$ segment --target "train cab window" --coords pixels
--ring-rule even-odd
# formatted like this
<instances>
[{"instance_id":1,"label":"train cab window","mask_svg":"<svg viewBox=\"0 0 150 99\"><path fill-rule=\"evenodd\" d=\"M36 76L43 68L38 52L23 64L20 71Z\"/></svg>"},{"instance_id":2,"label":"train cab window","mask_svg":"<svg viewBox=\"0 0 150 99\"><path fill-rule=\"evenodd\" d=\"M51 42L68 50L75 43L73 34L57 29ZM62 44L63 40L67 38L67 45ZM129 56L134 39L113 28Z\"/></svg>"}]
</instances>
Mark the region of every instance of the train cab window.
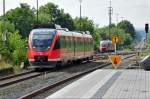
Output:
<instances>
[{"instance_id":1,"label":"train cab window","mask_svg":"<svg viewBox=\"0 0 150 99\"><path fill-rule=\"evenodd\" d=\"M56 30L50 29L36 29L32 31L31 30L32 36L31 35L32 39L31 37L32 43L32 48L36 50L37 51L44 51L48 50L51 46L53 39L54 36L56 32L54 31Z\"/></svg>"}]
</instances>

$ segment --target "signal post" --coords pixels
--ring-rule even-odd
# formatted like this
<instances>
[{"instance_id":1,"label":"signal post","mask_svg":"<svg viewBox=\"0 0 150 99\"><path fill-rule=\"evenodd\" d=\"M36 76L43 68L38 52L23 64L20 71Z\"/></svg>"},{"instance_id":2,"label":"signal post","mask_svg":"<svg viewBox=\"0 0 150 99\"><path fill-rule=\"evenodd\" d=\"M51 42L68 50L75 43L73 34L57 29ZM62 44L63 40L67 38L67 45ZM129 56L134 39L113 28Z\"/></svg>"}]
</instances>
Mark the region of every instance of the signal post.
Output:
<instances>
[{"instance_id":1,"label":"signal post","mask_svg":"<svg viewBox=\"0 0 150 99\"><path fill-rule=\"evenodd\" d=\"M120 41L119 40L118 36L112 36L112 42L115 46L115 54L117 53L117 49L116 46L117 48L116 44Z\"/></svg>"},{"instance_id":2,"label":"signal post","mask_svg":"<svg viewBox=\"0 0 150 99\"><path fill-rule=\"evenodd\" d=\"M145 26L146 38L146 42L148 42L147 35L149 31L149 24L147 23L146 22Z\"/></svg>"},{"instance_id":3,"label":"signal post","mask_svg":"<svg viewBox=\"0 0 150 99\"><path fill-rule=\"evenodd\" d=\"M112 43L114 44L115 48L115 55L109 55L109 58L112 63L114 69L117 69L121 61L121 56L119 55L117 55L117 50L116 46L117 48L117 44L119 41L119 37L115 35L113 36L112 37Z\"/></svg>"}]
</instances>

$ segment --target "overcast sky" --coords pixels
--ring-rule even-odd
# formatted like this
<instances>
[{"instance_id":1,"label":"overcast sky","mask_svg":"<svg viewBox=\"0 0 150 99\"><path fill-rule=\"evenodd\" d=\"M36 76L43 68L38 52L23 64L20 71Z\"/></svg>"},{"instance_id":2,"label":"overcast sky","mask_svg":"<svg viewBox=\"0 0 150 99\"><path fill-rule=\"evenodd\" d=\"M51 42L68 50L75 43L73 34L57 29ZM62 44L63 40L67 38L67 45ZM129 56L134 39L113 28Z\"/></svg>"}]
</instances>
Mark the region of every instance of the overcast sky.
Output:
<instances>
[{"instance_id":1,"label":"overcast sky","mask_svg":"<svg viewBox=\"0 0 150 99\"><path fill-rule=\"evenodd\" d=\"M145 22L146 23L150 23L150 1L148 0L112 0L113 14L113 20L112 18L113 23L116 23L116 13L119 13L119 21L123 20L122 19L121 17L125 17L123 18L126 19L132 22L135 27L144 27ZM94 20L95 23L100 25L101 26L108 25L108 12L109 0L82 0L82 16L87 16L91 19ZM60 6L58 7L61 8L62 8L67 12L71 14L73 18L77 16L79 16L79 0L39 0L39 5L43 5L49 2L52 2ZM12 9L19 6L19 3L28 3L31 7L36 6L36 0L6 0L6 11L9 11L7 10ZM0 0L0 16L2 13L3 4L2 1L4 0Z\"/></svg>"}]
</instances>

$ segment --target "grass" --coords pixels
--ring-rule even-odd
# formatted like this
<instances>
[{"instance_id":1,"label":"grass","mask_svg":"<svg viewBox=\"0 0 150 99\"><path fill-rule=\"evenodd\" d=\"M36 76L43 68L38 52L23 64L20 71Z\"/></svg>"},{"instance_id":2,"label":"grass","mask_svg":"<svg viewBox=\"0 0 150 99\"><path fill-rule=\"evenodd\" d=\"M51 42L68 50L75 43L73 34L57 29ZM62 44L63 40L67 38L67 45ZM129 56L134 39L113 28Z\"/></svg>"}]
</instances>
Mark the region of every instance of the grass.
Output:
<instances>
[{"instance_id":1,"label":"grass","mask_svg":"<svg viewBox=\"0 0 150 99\"><path fill-rule=\"evenodd\" d=\"M131 49L125 49L122 51L131 51Z\"/></svg>"},{"instance_id":2,"label":"grass","mask_svg":"<svg viewBox=\"0 0 150 99\"><path fill-rule=\"evenodd\" d=\"M124 47L123 51L129 52L133 50L130 48L125 48Z\"/></svg>"},{"instance_id":3,"label":"grass","mask_svg":"<svg viewBox=\"0 0 150 99\"><path fill-rule=\"evenodd\" d=\"M0 62L0 69L3 69L8 68L13 66L9 64L2 60Z\"/></svg>"},{"instance_id":4,"label":"grass","mask_svg":"<svg viewBox=\"0 0 150 99\"><path fill-rule=\"evenodd\" d=\"M149 50L145 50L147 51L141 53L142 58L143 57L149 55L150 51Z\"/></svg>"}]
</instances>

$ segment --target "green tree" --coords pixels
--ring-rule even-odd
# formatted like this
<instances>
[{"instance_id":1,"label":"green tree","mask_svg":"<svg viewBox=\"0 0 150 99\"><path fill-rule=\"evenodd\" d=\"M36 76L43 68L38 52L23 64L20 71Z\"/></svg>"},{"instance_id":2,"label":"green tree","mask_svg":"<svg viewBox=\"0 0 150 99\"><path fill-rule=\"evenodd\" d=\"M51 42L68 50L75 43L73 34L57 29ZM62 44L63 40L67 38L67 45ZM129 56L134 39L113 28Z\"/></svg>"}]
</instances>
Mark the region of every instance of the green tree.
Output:
<instances>
[{"instance_id":1,"label":"green tree","mask_svg":"<svg viewBox=\"0 0 150 99\"><path fill-rule=\"evenodd\" d=\"M43 13L39 13L38 19L39 23L43 23L42 24L51 22L52 21L50 16L47 14Z\"/></svg>"},{"instance_id":2,"label":"green tree","mask_svg":"<svg viewBox=\"0 0 150 99\"><path fill-rule=\"evenodd\" d=\"M9 33L8 38L8 49L10 54L9 59L13 60L13 64L16 64L14 65L18 64L23 61L27 60L26 54L27 50L27 39L20 39L22 38L20 34L17 32L13 32L15 33Z\"/></svg>"},{"instance_id":3,"label":"green tree","mask_svg":"<svg viewBox=\"0 0 150 99\"><path fill-rule=\"evenodd\" d=\"M114 26L110 29L111 33L110 36L112 37L114 35L118 35L119 39L119 43L118 43L120 47L126 47L127 48L131 46L129 45L131 45L133 40L130 34L126 32L122 29L118 28ZM97 32L100 36L102 39L102 40L106 40L109 39L108 26L107 27L99 28L97 31Z\"/></svg>"},{"instance_id":4,"label":"green tree","mask_svg":"<svg viewBox=\"0 0 150 99\"><path fill-rule=\"evenodd\" d=\"M133 40L132 41L132 36L131 38L130 34L126 34L126 36L125 34L126 38L123 43L124 46L130 48Z\"/></svg>"},{"instance_id":5,"label":"green tree","mask_svg":"<svg viewBox=\"0 0 150 99\"><path fill-rule=\"evenodd\" d=\"M99 48L100 42L102 39L100 35L99 34L99 29L97 24L96 26L95 24L93 37L94 41L94 47L95 51L99 51Z\"/></svg>"},{"instance_id":6,"label":"green tree","mask_svg":"<svg viewBox=\"0 0 150 99\"><path fill-rule=\"evenodd\" d=\"M90 32L93 36L94 30L94 24L92 20L88 19L88 17L82 17L81 20L79 20L81 19L77 17L74 19L74 23L76 30L86 31L90 31ZM80 27L80 21L81 21L81 30Z\"/></svg>"},{"instance_id":7,"label":"green tree","mask_svg":"<svg viewBox=\"0 0 150 99\"><path fill-rule=\"evenodd\" d=\"M15 26L20 32L22 36L23 37L27 37L29 33L32 28L32 25L35 21L34 10L30 9L30 6L26 4L22 3L19 5L21 6L14 9L9 10L6 14L6 19L8 20L15 25Z\"/></svg>"},{"instance_id":8,"label":"green tree","mask_svg":"<svg viewBox=\"0 0 150 99\"><path fill-rule=\"evenodd\" d=\"M40 7L39 9L39 13L44 14L48 14L50 16L51 20L55 21L55 20L60 13L60 9L59 11L58 6L52 3L49 3L45 4L45 5Z\"/></svg>"},{"instance_id":9,"label":"green tree","mask_svg":"<svg viewBox=\"0 0 150 99\"><path fill-rule=\"evenodd\" d=\"M122 21L116 25L119 27L119 28L124 30L125 32L130 34L132 38L135 38L135 30L133 24L132 25L129 21L125 20L123 21Z\"/></svg>"},{"instance_id":10,"label":"green tree","mask_svg":"<svg viewBox=\"0 0 150 99\"><path fill-rule=\"evenodd\" d=\"M58 24L65 28L68 28L69 30L73 30L74 28L73 20L71 16L67 13L65 13L63 9L59 10L61 9L58 9L58 6L52 3L48 3L45 5L40 7L39 10L39 14L43 15L42 14L45 16L46 14L47 19L49 16L50 20L47 20L46 24L47 23L49 22L47 21L50 21L56 24Z\"/></svg>"},{"instance_id":11,"label":"green tree","mask_svg":"<svg viewBox=\"0 0 150 99\"><path fill-rule=\"evenodd\" d=\"M3 21L0 21L0 32L1 34L4 30L8 32L14 32L15 30L15 25L14 24L9 22L10 21L5 21L5 26Z\"/></svg>"},{"instance_id":12,"label":"green tree","mask_svg":"<svg viewBox=\"0 0 150 99\"><path fill-rule=\"evenodd\" d=\"M0 53L5 60L5 61L10 60L15 64L17 64L21 62L21 61L25 61L27 59L26 57L27 45L27 41L26 39L22 39L21 35L18 32L15 28L14 24L9 22L10 21L6 21L5 23L5 27L2 20L1 22L0 20ZM4 33L1 33L5 30L4 29L6 30L7 38L5 42L2 39L3 35L2 34Z\"/></svg>"},{"instance_id":13,"label":"green tree","mask_svg":"<svg viewBox=\"0 0 150 99\"><path fill-rule=\"evenodd\" d=\"M67 13L64 13L64 10L61 9L59 17L58 15L55 21L56 24L60 24L63 28L68 28L70 30L74 30L75 29L73 20L71 16Z\"/></svg>"},{"instance_id":14,"label":"green tree","mask_svg":"<svg viewBox=\"0 0 150 99\"><path fill-rule=\"evenodd\" d=\"M10 23L9 21L5 21L5 26L3 22L4 21L0 21L0 54L5 56L9 56L9 51L7 45L7 37L5 42L4 43L4 38L8 36L9 34L9 32L15 32L16 31L15 28L14 24ZM5 33L4 34L4 32L5 32Z\"/></svg>"}]
</instances>

